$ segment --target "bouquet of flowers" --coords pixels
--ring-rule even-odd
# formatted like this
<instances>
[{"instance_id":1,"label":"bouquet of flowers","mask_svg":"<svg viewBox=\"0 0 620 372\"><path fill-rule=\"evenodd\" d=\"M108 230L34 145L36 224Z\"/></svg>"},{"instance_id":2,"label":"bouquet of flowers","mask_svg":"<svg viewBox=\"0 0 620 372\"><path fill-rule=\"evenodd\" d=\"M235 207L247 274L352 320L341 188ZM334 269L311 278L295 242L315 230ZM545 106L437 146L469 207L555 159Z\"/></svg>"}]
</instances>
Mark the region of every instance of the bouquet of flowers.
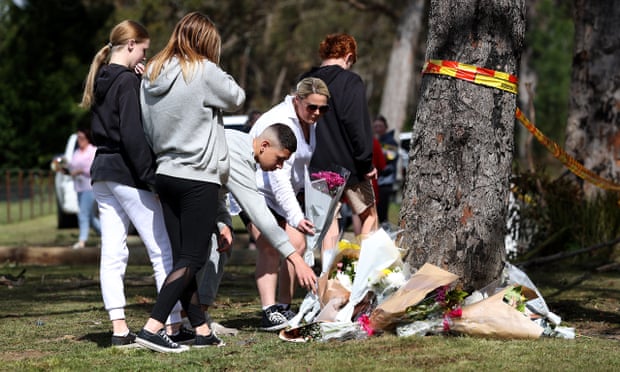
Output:
<instances>
[{"instance_id":1,"label":"bouquet of flowers","mask_svg":"<svg viewBox=\"0 0 620 372\"><path fill-rule=\"evenodd\" d=\"M348 303L339 312L336 318L337 321L350 321L354 318L356 307L366 298L371 287L370 283L374 282L373 278L377 277L384 269L392 267L401 262L401 255L399 249L395 246L394 242L382 228L369 235L361 241L361 246L359 259Z\"/></svg>"},{"instance_id":2,"label":"bouquet of flowers","mask_svg":"<svg viewBox=\"0 0 620 372\"><path fill-rule=\"evenodd\" d=\"M315 235L306 235L306 248L307 252L311 252L321 244L332 222L338 204L350 173L347 169L335 166L333 170L314 171L306 169L305 175L304 196L306 217L314 224L315 230Z\"/></svg>"},{"instance_id":3,"label":"bouquet of flowers","mask_svg":"<svg viewBox=\"0 0 620 372\"><path fill-rule=\"evenodd\" d=\"M425 300L431 292L443 287L448 286L455 282L459 277L436 266L426 263L414 274L410 278L405 285L400 288L387 299L376 307L370 316L370 324L373 329L378 330L391 330L404 321L407 317L407 310ZM438 302L433 297L432 302Z\"/></svg>"},{"instance_id":4,"label":"bouquet of flowers","mask_svg":"<svg viewBox=\"0 0 620 372\"><path fill-rule=\"evenodd\" d=\"M473 336L506 339L536 339L540 337L544 329L533 321L525 312L525 301L536 297L536 293L528 288L521 286L507 286L497 293L481 301L463 307L460 316L451 318L444 327L446 331Z\"/></svg>"},{"instance_id":5,"label":"bouquet of flowers","mask_svg":"<svg viewBox=\"0 0 620 372\"><path fill-rule=\"evenodd\" d=\"M400 265L388 268L381 270L377 276L369 280L370 289L375 295L377 304L384 302L389 296L395 292L407 282L407 278L403 269Z\"/></svg>"},{"instance_id":6,"label":"bouquet of flowers","mask_svg":"<svg viewBox=\"0 0 620 372\"><path fill-rule=\"evenodd\" d=\"M336 253L333 257L328 256L323 258L324 268L323 272L318 281L319 286L318 291L321 307L325 308L330 302L342 305L348 301L351 291L360 254L360 245L344 240L340 240L337 248L327 251L331 254Z\"/></svg>"}]
</instances>

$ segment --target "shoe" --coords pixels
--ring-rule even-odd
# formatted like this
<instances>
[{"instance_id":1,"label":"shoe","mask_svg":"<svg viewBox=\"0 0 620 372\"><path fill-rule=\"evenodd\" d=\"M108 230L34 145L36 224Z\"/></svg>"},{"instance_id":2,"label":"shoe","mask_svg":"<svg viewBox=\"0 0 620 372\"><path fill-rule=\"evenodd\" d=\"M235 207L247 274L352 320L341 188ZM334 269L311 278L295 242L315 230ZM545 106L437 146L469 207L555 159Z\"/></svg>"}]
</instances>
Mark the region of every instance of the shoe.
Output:
<instances>
[{"instance_id":1,"label":"shoe","mask_svg":"<svg viewBox=\"0 0 620 372\"><path fill-rule=\"evenodd\" d=\"M261 323L261 330L266 331L275 331L283 329L288 326L288 322L285 316L279 312L278 305L273 305L263 311Z\"/></svg>"},{"instance_id":2,"label":"shoe","mask_svg":"<svg viewBox=\"0 0 620 372\"><path fill-rule=\"evenodd\" d=\"M180 344L187 344L193 342L196 337L196 335L194 331L185 327L186 326L181 326L177 334L173 335L168 335L169 338L174 342Z\"/></svg>"},{"instance_id":3,"label":"shoe","mask_svg":"<svg viewBox=\"0 0 620 372\"><path fill-rule=\"evenodd\" d=\"M287 321L290 320L296 316L296 313L292 311L290 305L283 305L279 304L278 307L279 312L286 317Z\"/></svg>"},{"instance_id":4,"label":"shoe","mask_svg":"<svg viewBox=\"0 0 620 372\"><path fill-rule=\"evenodd\" d=\"M194 344L193 345L194 348L202 348L210 346L214 346L219 347L225 346L225 344L222 340L217 337L213 331L211 331L211 334L207 336L197 335L196 335Z\"/></svg>"},{"instance_id":5,"label":"shoe","mask_svg":"<svg viewBox=\"0 0 620 372\"><path fill-rule=\"evenodd\" d=\"M125 347L137 345L135 344L136 334L132 332L130 332L125 336L120 336L112 335L111 339L111 343L112 347Z\"/></svg>"},{"instance_id":6,"label":"shoe","mask_svg":"<svg viewBox=\"0 0 620 372\"><path fill-rule=\"evenodd\" d=\"M172 341L166 333L165 329L160 330L154 334L144 329L142 329L136 336L135 342L146 348L156 351L166 353L179 353L184 352L189 350L189 347L186 345L181 345Z\"/></svg>"},{"instance_id":7,"label":"shoe","mask_svg":"<svg viewBox=\"0 0 620 372\"><path fill-rule=\"evenodd\" d=\"M73 244L72 248L75 250L81 249L85 248L85 243L81 241L79 241L74 244Z\"/></svg>"}]
</instances>

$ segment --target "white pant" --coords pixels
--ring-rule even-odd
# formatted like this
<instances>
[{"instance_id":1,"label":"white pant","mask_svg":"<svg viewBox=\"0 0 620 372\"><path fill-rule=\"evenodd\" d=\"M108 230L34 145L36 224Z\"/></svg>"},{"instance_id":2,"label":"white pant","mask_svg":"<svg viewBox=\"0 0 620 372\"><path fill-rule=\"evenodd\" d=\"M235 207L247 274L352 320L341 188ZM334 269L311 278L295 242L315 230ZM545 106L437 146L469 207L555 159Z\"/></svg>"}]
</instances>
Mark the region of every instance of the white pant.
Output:
<instances>
[{"instance_id":1,"label":"white pant","mask_svg":"<svg viewBox=\"0 0 620 372\"><path fill-rule=\"evenodd\" d=\"M126 304L123 282L125 275L129 254L127 243L128 228L131 221L139 234L146 248L153 267L157 290L159 291L173 266L173 261L170 243L164 222L161 204L155 195L151 192L113 182L94 182L93 189L98 204L101 229L101 249L100 278L101 288L104 304L111 320L121 319L125 318L124 308ZM181 321L180 311L182 307L177 303L170 314L166 324L177 323Z\"/></svg>"}]
</instances>

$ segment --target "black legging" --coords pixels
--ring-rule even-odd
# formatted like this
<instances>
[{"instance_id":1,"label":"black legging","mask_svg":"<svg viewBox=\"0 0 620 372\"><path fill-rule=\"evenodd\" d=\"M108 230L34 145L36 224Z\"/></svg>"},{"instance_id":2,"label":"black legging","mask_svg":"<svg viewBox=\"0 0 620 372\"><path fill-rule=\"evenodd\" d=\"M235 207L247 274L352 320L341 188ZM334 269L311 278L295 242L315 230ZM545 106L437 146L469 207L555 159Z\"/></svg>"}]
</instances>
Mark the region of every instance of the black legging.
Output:
<instances>
[{"instance_id":1,"label":"black legging","mask_svg":"<svg viewBox=\"0 0 620 372\"><path fill-rule=\"evenodd\" d=\"M216 227L219 185L211 183L178 178L162 175L157 175L156 188L162 204L165 223L171 243L173 259L173 270L169 274L161 288L155 305L151 314L152 318L164 323L177 300L179 300L188 317L191 325L195 328L206 322L204 313L201 308L197 288L196 273L202 268L210 254L210 239Z\"/></svg>"}]
</instances>

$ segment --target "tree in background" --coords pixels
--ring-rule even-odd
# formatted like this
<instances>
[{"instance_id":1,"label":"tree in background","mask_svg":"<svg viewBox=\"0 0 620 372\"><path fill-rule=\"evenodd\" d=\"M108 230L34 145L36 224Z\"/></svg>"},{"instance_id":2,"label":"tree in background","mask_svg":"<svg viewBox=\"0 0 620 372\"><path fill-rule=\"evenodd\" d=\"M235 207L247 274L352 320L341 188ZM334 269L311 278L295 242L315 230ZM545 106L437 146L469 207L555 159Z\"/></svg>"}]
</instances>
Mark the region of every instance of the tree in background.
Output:
<instances>
[{"instance_id":1,"label":"tree in background","mask_svg":"<svg viewBox=\"0 0 620 372\"><path fill-rule=\"evenodd\" d=\"M564 140L568 109L570 79L572 64L573 35L572 2L553 0L526 0L527 12L527 24L526 43L519 74L519 99L520 107L534 124L549 137L560 143ZM515 152L516 159L524 162L527 156L530 171L540 170L549 164L558 169L562 166L552 159L551 154L541 146L534 145L530 133L519 124L516 129L518 136Z\"/></svg>"},{"instance_id":2,"label":"tree in background","mask_svg":"<svg viewBox=\"0 0 620 372\"><path fill-rule=\"evenodd\" d=\"M75 130L79 121L83 119L83 114L77 107L76 92L80 91L91 57L90 41L106 17L113 9L104 5L98 5L88 11L79 1L63 0L30 0L21 8L5 0L1 0L3 37L0 43L0 137L0 163L5 167L48 167L52 154L61 151L69 133ZM104 39L99 41L99 46L104 45Z\"/></svg>"},{"instance_id":3,"label":"tree in background","mask_svg":"<svg viewBox=\"0 0 620 372\"><path fill-rule=\"evenodd\" d=\"M570 93L570 104L568 122L566 130L566 148L569 153L591 170L603 177L620 182L620 22L620 1L594 1L576 0L574 13L575 19L575 43L573 55L573 69ZM588 197L594 196L599 190L595 186L585 183L582 188Z\"/></svg>"},{"instance_id":4,"label":"tree in background","mask_svg":"<svg viewBox=\"0 0 620 372\"><path fill-rule=\"evenodd\" d=\"M427 262L440 266L460 276L467 289L480 288L488 284L500 274L505 256L504 237L512 159L514 116L516 108L516 95L445 76L425 75L422 80L421 96L413 129L409 163L399 222L404 230L403 248L407 249L406 261L416 268ZM431 0L426 59L450 60L516 74L525 36L525 8L523 0L469 0L458 2L443 0Z\"/></svg>"}]
</instances>

